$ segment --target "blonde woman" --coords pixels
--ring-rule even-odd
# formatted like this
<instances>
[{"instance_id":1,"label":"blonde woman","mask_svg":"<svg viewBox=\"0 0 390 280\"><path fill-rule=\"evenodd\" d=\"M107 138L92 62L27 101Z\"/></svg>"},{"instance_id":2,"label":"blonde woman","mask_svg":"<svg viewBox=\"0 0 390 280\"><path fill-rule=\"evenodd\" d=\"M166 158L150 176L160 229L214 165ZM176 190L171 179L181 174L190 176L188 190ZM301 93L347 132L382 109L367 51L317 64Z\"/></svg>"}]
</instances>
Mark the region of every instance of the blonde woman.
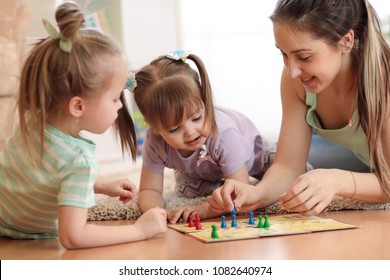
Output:
<instances>
[{"instance_id":1,"label":"blonde woman","mask_svg":"<svg viewBox=\"0 0 390 280\"><path fill-rule=\"evenodd\" d=\"M282 124L274 163L257 186L252 186L228 179L223 187L217 190L208 201L216 209L232 209L232 200L236 200L236 209L246 212L266 206L278 200L286 210L307 215L315 215L323 211L335 195L368 202L388 202L390 193L390 127L389 110L390 48L381 34L379 20L374 10L367 0L279 0L271 17L273 23L275 42L283 57L284 65L281 82L281 92L283 111ZM309 151L313 130L326 139L343 145L351 150L372 171L365 173L353 172L336 168L316 169L303 174Z\"/></svg>"}]
</instances>

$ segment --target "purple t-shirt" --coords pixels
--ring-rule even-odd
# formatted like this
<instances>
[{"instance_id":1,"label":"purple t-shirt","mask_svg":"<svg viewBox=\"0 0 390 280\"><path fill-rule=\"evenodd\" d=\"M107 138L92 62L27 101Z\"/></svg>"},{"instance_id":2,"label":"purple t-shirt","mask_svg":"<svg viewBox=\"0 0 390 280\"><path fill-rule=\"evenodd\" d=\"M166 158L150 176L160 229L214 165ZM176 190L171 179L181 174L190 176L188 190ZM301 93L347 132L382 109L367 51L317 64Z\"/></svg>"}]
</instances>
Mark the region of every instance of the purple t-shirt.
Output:
<instances>
[{"instance_id":1,"label":"purple t-shirt","mask_svg":"<svg viewBox=\"0 0 390 280\"><path fill-rule=\"evenodd\" d=\"M264 154L265 150L263 139L255 125L244 115L231 109L215 107L215 115L217 126L217 133L214 138L211 134L207 139L205 143L207 150L207 156L203 160L199 161L200 148L188 157L182 157L178 150L171 147L164 141L162 137L152 132L148 129L145 136L143 147L143 165L152 172L157 173L163 173L165 167L181 171L194 178L199 178L214 182L236 173L245 163L251 176L256 177L261 171L264 165Z\"/></svg>"}]
</instances>

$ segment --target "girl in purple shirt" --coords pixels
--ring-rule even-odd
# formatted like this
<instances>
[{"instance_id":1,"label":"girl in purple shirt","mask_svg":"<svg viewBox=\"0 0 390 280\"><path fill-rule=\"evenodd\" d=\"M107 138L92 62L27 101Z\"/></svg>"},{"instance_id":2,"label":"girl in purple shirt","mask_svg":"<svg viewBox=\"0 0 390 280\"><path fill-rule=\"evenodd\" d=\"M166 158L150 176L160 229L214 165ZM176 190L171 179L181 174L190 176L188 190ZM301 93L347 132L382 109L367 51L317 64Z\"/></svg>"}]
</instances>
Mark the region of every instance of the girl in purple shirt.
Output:
<instances>
[{"instance_id":1,"label":"girl in purple shirt","mask_svg":"<svg viewBox=\"0 0 390 280\"><path fill-rule=\"evenodd\" d=\"M130 89L134 92L135 101L149 127L143 145L143 164L141 174L139 198L138 202L142 212L157 206L164 209L163 190L164 167L175 169L176 189L179 195L192 198L209 195L222 184L223 180L232 178L249 184L249 176L260 178L265 168L265 145L263 139L254 124L244 115L230 109L214 107L211 88L206 69L200 58L188 52L176 51L165 56L161 56L142 68L135 76L133 83L135 87ZM168 215L169 222L176 223L181 217L186 221L190 214L199 214L202 219L215 217L224 213L212 209L205 201L202 205L183 207ZM191 60L196 66L196 70L190 67L186 60Z\"/></svg>"}]
</instances>

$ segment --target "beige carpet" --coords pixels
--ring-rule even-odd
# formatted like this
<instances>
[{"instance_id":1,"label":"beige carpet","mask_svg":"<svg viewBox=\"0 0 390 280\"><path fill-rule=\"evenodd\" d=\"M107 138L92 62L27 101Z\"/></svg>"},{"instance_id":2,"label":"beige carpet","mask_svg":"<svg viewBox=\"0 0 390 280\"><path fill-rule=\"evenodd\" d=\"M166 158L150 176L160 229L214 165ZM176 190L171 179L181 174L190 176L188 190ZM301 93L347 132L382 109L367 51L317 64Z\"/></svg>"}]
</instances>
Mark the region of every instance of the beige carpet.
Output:
<instances>
[{"instance_id":1,"label":"beige carpet","mask_svg":"<svg viewBox=\"0 0 390 280\"><path fill-rule=\"evenodd\" d=\"M113 220L127 220L136 219L142 214L137 204L137 197L126 204L121 203L117 198L113 198L102 195L96 195L96 205L89 210L88 216L88 220L92 221ZM176 197L174 193L174 180L172 170L166 170L164 181L164 192L165 208L169 211L175 210L177 208L184 205L196 205L203 202L205 198L187 199L189 198ZM390 203L383 203L373 204L336 197L324 211L352 210L373 210L390 209ZM137 184L139 183L140 170L139 165L130 167L127 169L121 170L109 168L105 170L103 177L110 179L122 178L125 177ZM277 202L265 208L259 209L255 212L258 212L265 214L281 214L286 213Z\"/></svg>"}]
</instances>

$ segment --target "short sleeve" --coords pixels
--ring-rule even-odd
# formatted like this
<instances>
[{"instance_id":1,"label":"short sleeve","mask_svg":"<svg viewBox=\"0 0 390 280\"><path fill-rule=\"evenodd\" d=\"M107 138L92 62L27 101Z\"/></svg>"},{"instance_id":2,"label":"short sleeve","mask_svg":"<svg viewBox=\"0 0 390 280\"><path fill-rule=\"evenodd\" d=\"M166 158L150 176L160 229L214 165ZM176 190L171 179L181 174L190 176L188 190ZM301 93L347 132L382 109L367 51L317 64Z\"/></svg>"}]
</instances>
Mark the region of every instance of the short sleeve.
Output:
<instances>
[{"instance_id":1,"label":"short sleeve","mask_svg":"<svg viewBox=\"0 0 390 280\"><path fill-rule=\"evenodd\" d=\"M164 169L167 164L168 160L168 147L164 140L159 136L154 134L148 130L145 136L143 146L143 151L142 155L143 165L149 170L156 173L163 173Z\"/></svg>"},{"instance_id":2,"label":"short sleeve","mask_svg":"<svg viewBox=\"0 0 390 280\"><path fill-rule=\"evenodd\" d=\"M61 172L60 189L58 196L58 204L61 205L73 206L83 208L88 208L95 205L94 192L94 185L96 181L97 174L99 166L96 160L91 158L88 158L81 156L65 166Z\"/></svg>"}]
</instances>

